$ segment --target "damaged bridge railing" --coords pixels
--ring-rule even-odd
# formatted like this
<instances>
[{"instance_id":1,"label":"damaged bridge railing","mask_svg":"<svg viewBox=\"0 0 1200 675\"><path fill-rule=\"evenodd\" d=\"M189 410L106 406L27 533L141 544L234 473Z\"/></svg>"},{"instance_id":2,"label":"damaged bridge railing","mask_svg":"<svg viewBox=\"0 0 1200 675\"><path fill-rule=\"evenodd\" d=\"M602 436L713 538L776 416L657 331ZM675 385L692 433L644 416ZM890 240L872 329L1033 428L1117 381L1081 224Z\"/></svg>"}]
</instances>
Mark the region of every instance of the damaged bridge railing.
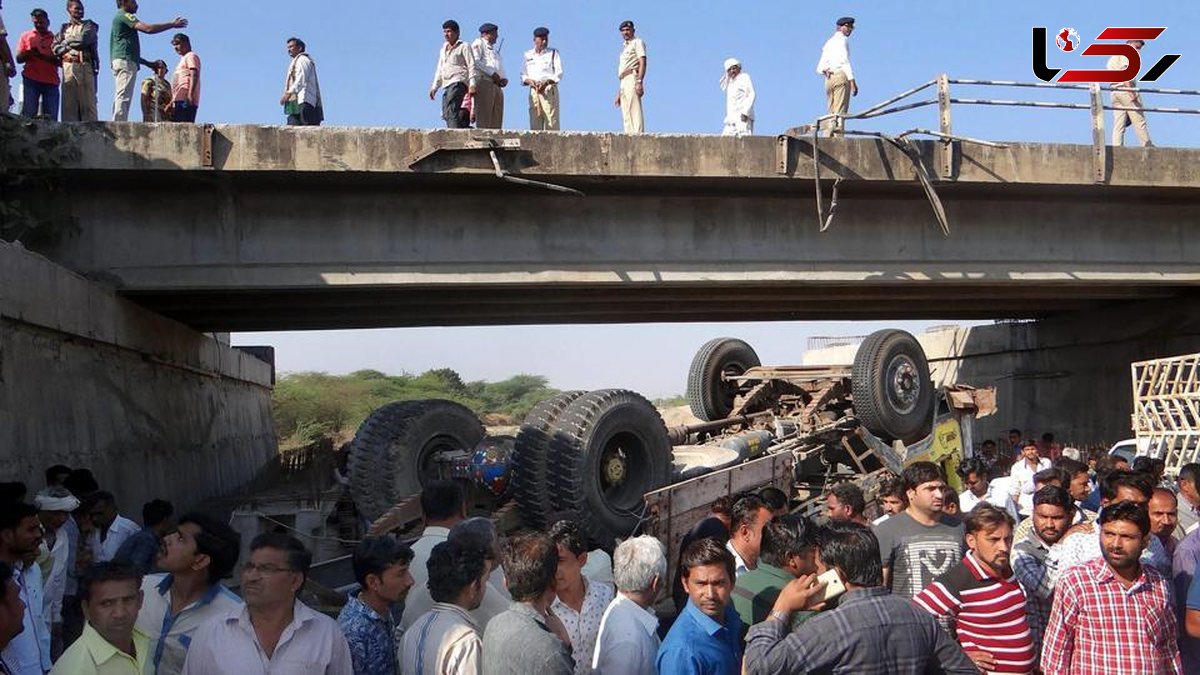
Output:
<instances>
[{"instance_id":1,"label":"damaged bridge railing","mask_svg":"<svg viewBox=\"0 0 1200 675\"><path fill-rule=\"evenodd\" d=\"M1134 107L1105 104L1101 84L1026 82L999 80L959 79L943 75L900 93L865 110L852 114L830 114L819 117L812 124L788 130L778 138L778 171L788 173L789 146L792 139L811 140L818 220L822 232L829 228L836 213L839 178L834 182L828 211L823 204L818 146L821 133L830 133L878 137L901 149L912 160L916 176L930 201L935 216L944 234L949 236L949 223L934 185L938 181L954 181L956 155L962 142L1003 148L1003 144L953 134L951 109L953 105L1047 108L1086 110L1090 112L1092 135L1092 169L1094 182L1101 185L1108 180L1108 148L1105 131L1104 111L1132 111L1151 113L1197 115L1200 109L1162 106ZM918 127L896 134L845 129L846 121L864 120L937 105L939 127L937 131ZM1088 102L1069 102L960 97L951 93L951 85L957 86L1018 88L1088 92ZM910 141L913 136L931 136L938 140L935 175L931 173ZM1200 96L1200 90L1138 87L1138 94L1181 96ZM916 100L908 100L929 89L935 90L935 97Z\"/></svg>"}]
</instances>

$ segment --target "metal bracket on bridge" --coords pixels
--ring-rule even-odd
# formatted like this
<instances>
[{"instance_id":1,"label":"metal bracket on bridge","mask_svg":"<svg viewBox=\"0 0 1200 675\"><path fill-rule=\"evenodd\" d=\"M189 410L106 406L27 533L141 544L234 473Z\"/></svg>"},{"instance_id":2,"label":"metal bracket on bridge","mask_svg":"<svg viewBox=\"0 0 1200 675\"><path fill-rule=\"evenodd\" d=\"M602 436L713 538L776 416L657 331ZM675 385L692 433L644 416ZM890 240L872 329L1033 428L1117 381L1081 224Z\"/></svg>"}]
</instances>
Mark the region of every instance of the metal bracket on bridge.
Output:
<instances>
[{"instance_id":1,"label":"metal bracket on bridge","mask_svg":"<svg viewBox=\"0 0 1200 675\"><path fill-rule=\"evenodd\" d=\"M508 138L506 139L488 139L484 140L474 139L456 142L436 143L418 152L408 155L403 161L405 165L411 168L425 159L441 152L456 151L472 151L517 150L521 149L521 140L516 138Z\"/></svg>"},{"instance_id":2,"label":"metal bracket on bridge","mask_svg":"<svg viewBox=\"0 0 1200 675\"><path fill-rule=\"evenodd\" d=\"M496 150L521 150L521 139L511 138L509 139L473 139L461 142L443 143L436 143L430 147L406 157L403 161L410 169L423 160L437 153L445 151L487 151L493 164L495 175L502 180L516 184L547 189L577 196L585 196L583 192L569 187L514 176L504 170L497 154Z\"/></svg>"},{"instance_id":3,"label":"metal bracket on bridge","mask_svg":"<svg viewBox=\"0 0 1200 675\"><path fill-rule=\"evenodd\" d=\"M200 162L202 168L213 168L213 137L216 127L212 124L204 124L201 129L201 139Z\"/></svg>"}]
</instances>

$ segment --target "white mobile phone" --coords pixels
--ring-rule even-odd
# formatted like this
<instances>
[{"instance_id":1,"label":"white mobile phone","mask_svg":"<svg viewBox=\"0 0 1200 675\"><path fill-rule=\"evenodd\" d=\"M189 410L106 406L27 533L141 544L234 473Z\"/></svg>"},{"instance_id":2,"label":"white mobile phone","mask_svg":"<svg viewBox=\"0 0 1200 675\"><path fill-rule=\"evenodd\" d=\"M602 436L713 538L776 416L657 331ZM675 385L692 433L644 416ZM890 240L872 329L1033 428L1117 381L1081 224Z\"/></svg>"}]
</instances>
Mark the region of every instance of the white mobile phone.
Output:
<instances>
[{"instance_id":1,"label":"white mobile phone","mask_svg":"<svg viewBox=\"0 0 1200 675\"><path fill-rule=\"evenodd\" d=\"M835 569L830 569L817 577L817 581L825 583L822 596L819 602L826 602L843 594L846 590L844 583Z\"/></svg>"}]
</instances>

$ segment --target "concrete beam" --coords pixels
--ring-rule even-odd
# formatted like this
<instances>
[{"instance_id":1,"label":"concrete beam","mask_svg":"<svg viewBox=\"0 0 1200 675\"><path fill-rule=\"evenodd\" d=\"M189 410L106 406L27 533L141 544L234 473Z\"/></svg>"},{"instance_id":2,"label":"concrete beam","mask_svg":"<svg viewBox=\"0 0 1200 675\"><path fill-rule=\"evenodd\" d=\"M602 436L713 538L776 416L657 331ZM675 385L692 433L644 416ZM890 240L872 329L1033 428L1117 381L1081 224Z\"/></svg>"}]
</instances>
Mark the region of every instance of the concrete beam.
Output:
<instances>
[{"instance_id":1,"label":"concrete beam","mask_svg":"<svg viewBox=\"0 0 1200 675\"><path fill-rule=\"evenodd\" d=\"M828 232L819 232L808 141L792 141L787 173L777 171L775 138L222 126L109 124L72 127L84 152L63 174L79 232L43 248L48 257L193 326L213 330L537 322L666 321L923 316L948 318L1037 317L1123 299L1178 296L1200 285L1200 246L1192 232L1200 218L1200 151L1162 148L1111 148L1108 184L1092 184L1089 146L1015 144L1002 149L966 144L954 180L936 185L950 223L950 236L943 236L908 155L876 138L821 140L819 158L824 178L841 177L836 216ZM431 149L479 137L515 138L521 149L500 151L506 169L523 177L581 189L583 198L504 182L495 176L486 152ZM934 144L917 144L918 160L932 167ZM211 146L212 168L203 166L205 142ZM822 182L828 209L832 179Z\"/></svg>"},{"instance_id":2,"label":"concrete beam","mask_svg":"<svg viewBox=\"0 0 1200 675\"><path fill-rule=\"evenodd\" d=\"M440 147L449 147L471 139L508 139L520 142L520 150L499 150L507 169L536 178L564 178L575 184L596 184L622 179L720 179L726 181L766 180L784 186L797 179L813 178L811 140L795 140L790 145L787 174L777 172L777 140L774 136L731 137L696 135L530 132L474 130L423 130L384 128L312 128L236 125L199 126L162 124L108 123L74 127L83 153L71 169L113 171L191 171L400 174L490 174L494 169L485 152L442 150L414 164L410 161ZM1010 142L1004 149L964 143L955 181L960 183L1093 186L1091 146ZM1197 188L1200 184L1200 152L1194 148L1109 148L1109 186ZM862 138L820 139L818 153L823 175L855 181L888 182L913 180L912 161L901 151L883 140ZM932 170L936 141L919 141L914 147ZM205 137L210 133L211 165L204 166Z\"/></svg>"}]
</instances>

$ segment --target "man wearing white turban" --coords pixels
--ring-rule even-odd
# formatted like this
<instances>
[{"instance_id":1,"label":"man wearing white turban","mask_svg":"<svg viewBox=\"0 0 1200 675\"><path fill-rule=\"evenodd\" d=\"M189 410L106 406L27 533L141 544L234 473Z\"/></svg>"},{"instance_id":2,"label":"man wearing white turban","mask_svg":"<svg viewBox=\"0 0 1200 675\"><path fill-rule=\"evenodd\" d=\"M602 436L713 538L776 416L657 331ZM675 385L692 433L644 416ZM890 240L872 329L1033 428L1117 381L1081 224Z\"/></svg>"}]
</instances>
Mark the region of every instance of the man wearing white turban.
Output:
<instances>
[{"instance_id":1,"label":"man wearing white turban","mask_svg":"<svg viewBox=\"0 0 1200 675\"><path fill-rule=\"evenodd\" d=\"M51 656L55 659L63 652L62 617L63 600L68 571L73 564L73 546L70 538L62 528L74 510L79 507L80 501L63 487L51 486L39 492L34 500L44 532L42 550L38 560L44 579L44 616L49 618L51 625Z\"/></svg>"},{"instance_id":2,"label":"man wearing white turban","mask_svg":"<svg viewBox=\"0 0 1200 675\"><path fill-rule=\"evenodd\" d=\"M753 134L755 91L749 74L742 72L741 63L735 58L729 58L724 62L725 73L720 82L721 89L726 92L727 105L722 135L740 136Z\"/></svg>"}]
</instances>

